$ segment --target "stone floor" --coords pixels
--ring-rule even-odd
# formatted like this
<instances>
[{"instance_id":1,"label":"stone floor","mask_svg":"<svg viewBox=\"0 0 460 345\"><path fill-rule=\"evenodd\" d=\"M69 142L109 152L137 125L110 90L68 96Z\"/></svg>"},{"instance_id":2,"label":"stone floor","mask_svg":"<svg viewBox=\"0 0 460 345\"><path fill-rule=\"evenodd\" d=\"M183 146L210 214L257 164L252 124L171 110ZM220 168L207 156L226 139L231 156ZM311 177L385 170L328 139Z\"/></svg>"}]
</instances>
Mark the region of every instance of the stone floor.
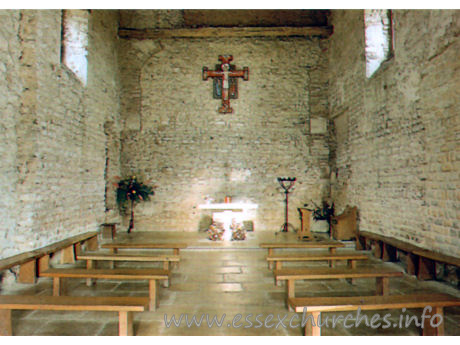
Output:
<instances>
[{"instance_id":1,"label":"stone floor","mask_svg":"<svg viewBox=\"0 0 460 345\"><path fill-rule=\"evenodd\" d=\"M215 243L207 240L204 234L172 233L134 233L130 235L119 235L119 239L136 241L147 240L176 241L187 242L190 247L181 251L180 266L173 269L170 288L160 288L160 306L156 312L135 313L134 318L134 331L136 335L148 336L193 335L303 335L301 327L290 328L289 321L296 314L288 311L285 306L285 286L275 286L273 276L265 261L266 251L258 248L258 243L267 241L295 241L293 234L251 233L247 241L222 243ZM13 331L15 335L75 335L117 335L118 318L116 313L103 312L13 311ZM300 282L296 284L296 296L336 296L373 295L375 290L375 279L359 279L352 285L343 280ZM123 282L100 279L95 286L87 287L84 280L72 279L68 282L68 291L74 296L148 296L148 282ZM419 282L414 277L406 276L401 278L391 278L390 283L391 293L444 292L460 297L458 290L444 283L433 281ZM346 329L340 321L335 327L322 328L322 335L419 335L419 329L413 324L407 328L373 329L362 324L359 328ZM35 285L15 284L2 288L1 294L52 294L52 280L41 277ZM460 308L445 308L446 335L460 335ZM391 312L390 322L398 323L402 310L380 311L381 316ZM153 267L155 264L118 263L118 267ZM204 315L201 327L195 325L188 327L186 321L190 322L193 315L199 320ZM166 325L165 319L170 322L173 314L177 320L183 315L180 326ZM210 320L215 316L218 322L224 321L220 328L215 321L211 328L206 323L206 313ZM408 310L403 315L420 317L421 310ZM379 262L374 258L358 265L371 265ZM284 320L285 327L278 325L278 317ZM325 263L314 263L309 266L327 265ZM292 263L285 267L305 265ZM239 328L231 327L232 319ZM273 327L260 327L265 322ZM366 312L369 318L376 312ZM270 314L274 316L271 321L266 319ZM300 322L293 318L293 326ZM333 313L322 314L332 318ZM240 313L241 319L234 319Z\"/></svg>"}]
</instances>

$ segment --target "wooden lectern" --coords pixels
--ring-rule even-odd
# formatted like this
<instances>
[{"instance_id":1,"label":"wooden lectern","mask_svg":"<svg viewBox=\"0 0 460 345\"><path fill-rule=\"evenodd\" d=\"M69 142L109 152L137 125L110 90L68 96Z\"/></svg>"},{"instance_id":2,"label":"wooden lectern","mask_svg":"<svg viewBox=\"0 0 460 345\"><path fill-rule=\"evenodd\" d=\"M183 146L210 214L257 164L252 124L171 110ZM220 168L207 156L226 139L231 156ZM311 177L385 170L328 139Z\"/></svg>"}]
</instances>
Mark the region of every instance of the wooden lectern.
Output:
<instances>
[{"instance_id":1,"label":"wooden lectern","mask_svg":"<svg viewBox=\"0 0 460 345\"><path fill-rule=\"evenodd\" d=\"M300 218L301 222L301 227L298 233L298 238L299 240L308 239L312 239L313 237L310 230L310 221L312 213L312 211L305 208L298 208Z\"/></svg>"}]
</instances>

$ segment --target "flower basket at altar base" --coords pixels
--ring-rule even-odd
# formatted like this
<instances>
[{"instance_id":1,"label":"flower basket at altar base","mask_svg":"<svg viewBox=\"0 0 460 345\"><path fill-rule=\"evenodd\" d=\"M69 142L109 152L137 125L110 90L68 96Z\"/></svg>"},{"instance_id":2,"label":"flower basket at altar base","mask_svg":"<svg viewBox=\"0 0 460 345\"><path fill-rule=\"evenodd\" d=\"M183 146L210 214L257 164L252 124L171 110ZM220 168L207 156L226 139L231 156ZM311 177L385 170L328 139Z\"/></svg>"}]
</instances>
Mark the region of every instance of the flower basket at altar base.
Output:
<instances>
[{"instance_id":1,"label":"flower basket at altar base","mask_svg":"<svg viewBox=\"0 0 460 345\"><path fill-rule=\"evenodd\" d=\"M246 231L244 228L242 223L232 222L229 229L225 231L223 224L217 222L213 222L209 227L207 231L208 235L208 239L215 241L220 241L224 240L224 238L232 240L232 241L237 240L246 240ZM225 236L226 231L231 231L231 236Z\"/></svg>"},{"instance_id":2,"label":"flower basket at altar base","mask_svg":"<svg viewBox=\"0 0 460 345\"><path fill-rule=\"evenodd\" d=\"M213 241L222 240L225 230L223 227L223 224L218 223L214 223L210 225L208 231L207 229L208 237L209 239Z\"/></svg>"}]
</instances>

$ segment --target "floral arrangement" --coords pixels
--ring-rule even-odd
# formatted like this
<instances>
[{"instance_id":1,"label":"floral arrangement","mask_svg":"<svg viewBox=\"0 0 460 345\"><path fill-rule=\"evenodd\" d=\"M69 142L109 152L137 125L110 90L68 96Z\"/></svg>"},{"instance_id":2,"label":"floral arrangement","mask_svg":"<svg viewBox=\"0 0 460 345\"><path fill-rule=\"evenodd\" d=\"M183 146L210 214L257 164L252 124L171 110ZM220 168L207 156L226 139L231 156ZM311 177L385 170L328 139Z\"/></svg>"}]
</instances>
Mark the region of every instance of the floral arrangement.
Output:
<instances>
[{"instance_id":1,"label":"floral arrangement","mask_svg":"<svg viewBox=\"0 0 460 345\"><path fill-rule=\"evenodd\" d=\"M117 202L120 208L123 210L125 206L126 202L131 201L131 215L130 224L127 232L130 233L134 226L134 203L149 200L150 195L154 195L153 187L147 185L142 182L138 181L137 176L133 176L121 180L116 184L117 188Z\"/></svg>"},{"instance_id":2,"label":"floral arrangement","mask_svg":"<svg viewBox=\"0 0 460 345\"><path fill-rule=\"evenodd\" d=\"M245 240L246 238L246 232L244 228L242 223L232 222L230 228L232 231L232 241L235 240Z\"/></svg>"},{"instance_id":3,"label":"floral arrangement","mask_svg":"<svg viewBox=\"0 0 460 345\"><path fill-rule=\"evenodd\" d=\"M117 183L117 203L122 206L125 202L130 201L136 202L149 200L149 196L154 194L153 188L137 180L137 176L132 176L128 178L121 180Z\"/></svg>"},{"instance_id":4,"label":"floral arrangement","mask_svg":"<svg viewBox=\"0 0 460 345\"><path fill-rule=\"evenodd\" d=\"M327 201L323 201L321 207L312 201L312 202L315 207L314 209L308 209L313 212L312 216L315 221L322 220L326 220L328 224L329 228L330 231L331 227L331 223L334 216L334 204L333 202L330 206Z\"/></svg>"},{"instance_id":5,"label":"floral arrangement","mask_svg":"<svg viewBox=\"0 0 460 345\"><path fill-rule=\"evenodd\" d=\"M208 237L209 239L213 241L221 240L223 239L223 235L225 231L224 227L223 229L223 224L219 223L214 223L210 225L208 231L207 229Z\"/></svg>"}]
</instances>

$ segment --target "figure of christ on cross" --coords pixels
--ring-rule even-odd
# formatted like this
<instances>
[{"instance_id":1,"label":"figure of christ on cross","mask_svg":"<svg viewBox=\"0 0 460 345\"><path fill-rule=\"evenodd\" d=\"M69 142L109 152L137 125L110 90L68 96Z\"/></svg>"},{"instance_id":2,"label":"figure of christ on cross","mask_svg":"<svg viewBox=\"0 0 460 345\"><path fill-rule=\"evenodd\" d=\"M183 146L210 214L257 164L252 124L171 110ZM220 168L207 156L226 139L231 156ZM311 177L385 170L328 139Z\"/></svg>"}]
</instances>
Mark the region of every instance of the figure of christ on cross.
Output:
<instances>
[{"instance_id":1,"label":"figure of christ on cross","mask_svg":"<svg viewBox=\"0 0 460 345\"><path fill-rule=\"evenodd\" d=\"M230 63L233 59L233 55L221 55L218 57L221 62L221 70L209 71L207 67L203 67L203 72L202 77L205 82L209 78L217 78L221 79L222 91L222 106L217 110L221 113L231 113L234 111L230 106L230 96L229 92L230 88L230 78L235 78L239 77L246 81L249 79L249 71L248 67L244 67L243 70L230 70Z\"/></svg>"}]
</instances>

